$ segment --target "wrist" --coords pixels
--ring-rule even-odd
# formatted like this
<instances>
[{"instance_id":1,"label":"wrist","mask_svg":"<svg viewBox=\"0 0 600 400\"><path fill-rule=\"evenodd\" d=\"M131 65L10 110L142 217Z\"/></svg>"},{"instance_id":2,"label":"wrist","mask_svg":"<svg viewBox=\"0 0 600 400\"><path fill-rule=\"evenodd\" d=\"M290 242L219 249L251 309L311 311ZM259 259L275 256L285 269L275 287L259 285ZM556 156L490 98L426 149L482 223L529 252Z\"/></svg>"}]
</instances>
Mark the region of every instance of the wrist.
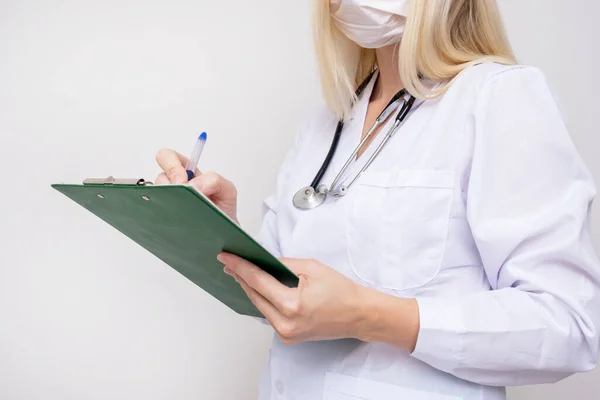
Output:
<instances>
[{"instance_id":1,"label":"wrist","mask_svg":"<svg viewBox=\"0 0 600 400\"><path fill-rule=\"evenodd\" d=\"M362 286L358 298L359 305L357 315L356 337L360 340L367 342L377 342L386 343L402 349L410 353L414 352L419 332L419 312L417 300L410 298L404 298L388 295Z\"/></svg>"}]
</instances>

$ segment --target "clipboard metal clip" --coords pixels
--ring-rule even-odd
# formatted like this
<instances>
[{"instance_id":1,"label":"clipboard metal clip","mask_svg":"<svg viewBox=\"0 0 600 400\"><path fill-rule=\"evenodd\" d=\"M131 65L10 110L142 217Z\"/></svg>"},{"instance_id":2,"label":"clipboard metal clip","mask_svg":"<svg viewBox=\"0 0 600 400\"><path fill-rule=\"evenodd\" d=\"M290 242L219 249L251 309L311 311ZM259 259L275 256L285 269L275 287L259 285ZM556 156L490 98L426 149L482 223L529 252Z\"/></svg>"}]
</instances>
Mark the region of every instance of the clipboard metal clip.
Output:
<instances>
[{"instance_id":1,"label":"clipboard metal clip","mask_svg":"<svg viewBox=\"0 0 600 400\"><path fill-rule=\"evenodd\" d=\"M149 186L153 185L153 183L140 178L141 179L116 179L110 175L108 178L89 178L84 180L83 183L85 185L95 185L118 186Z\"/></svg>"}]
</instances>

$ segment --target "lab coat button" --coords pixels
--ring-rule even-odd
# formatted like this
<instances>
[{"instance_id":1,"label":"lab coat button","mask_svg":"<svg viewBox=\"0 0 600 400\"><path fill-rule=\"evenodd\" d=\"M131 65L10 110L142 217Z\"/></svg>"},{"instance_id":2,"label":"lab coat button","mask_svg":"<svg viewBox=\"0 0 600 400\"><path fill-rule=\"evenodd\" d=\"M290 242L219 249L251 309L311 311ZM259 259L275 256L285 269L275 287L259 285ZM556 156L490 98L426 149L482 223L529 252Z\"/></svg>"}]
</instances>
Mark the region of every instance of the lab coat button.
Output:
<instances>
[{"instance_id":1,"label":"lab coat button","mask_svg":"<svg viewBox=\"0 0 600 400\"><path fill-rule=\"evenodd\" d=\"M277 391L279 394L283 394L284 390L284 386L283 382L279 379L278 379L275 384Z\"/></svg>"}]
</instances>

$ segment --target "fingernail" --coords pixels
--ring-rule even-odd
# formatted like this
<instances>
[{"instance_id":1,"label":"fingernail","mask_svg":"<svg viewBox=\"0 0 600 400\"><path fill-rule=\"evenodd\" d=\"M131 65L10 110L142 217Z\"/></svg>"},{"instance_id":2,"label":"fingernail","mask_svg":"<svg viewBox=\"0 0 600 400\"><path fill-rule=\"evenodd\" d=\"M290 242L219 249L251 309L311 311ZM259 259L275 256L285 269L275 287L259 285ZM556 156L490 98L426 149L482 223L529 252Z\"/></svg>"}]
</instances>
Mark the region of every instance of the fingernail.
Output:
<instances>
[{"instance_id":1,"label":"fingernail","mask_svg":"<svg viewBox=\"0 0 600 400\"><path fill-rule=\"evenodd\" d=\"M218 254L217 256L217 260L222 263L224 263L224 256L222 254Z\"/></svg>"},{"instance_id":2,"label":"fingernail","mask_svg":"<svg viewBox=\"0 0 600 400\"><path fill-rule=\"evenodd\" d=\"M174 183L177 184L182 184L186 182L186 178L180 175L177 175L174 180Z\"/></svg>"},{"instance_id":3,"label":"fingernail","mask_svg":"<svg viewBox=\"0 0 600 400\"><path fill-rule=\"evenodd\" d=\"M227 267L226 266L223 270L225 274L230 275L228 276L233 276L232 272Z\"/></svg>"}]
</instances>

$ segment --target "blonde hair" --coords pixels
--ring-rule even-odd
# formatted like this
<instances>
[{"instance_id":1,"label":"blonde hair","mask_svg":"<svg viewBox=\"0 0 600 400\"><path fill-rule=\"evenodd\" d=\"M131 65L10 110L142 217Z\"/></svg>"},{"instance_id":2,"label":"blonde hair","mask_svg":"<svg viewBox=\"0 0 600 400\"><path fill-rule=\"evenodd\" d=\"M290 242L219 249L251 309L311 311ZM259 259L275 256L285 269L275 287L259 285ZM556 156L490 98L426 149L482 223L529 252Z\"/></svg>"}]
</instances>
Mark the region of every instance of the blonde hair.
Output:
<instances>
[{"instance_id":1,"label":"blonde hair","mask_svg":"<svg viewBox=\"0 0 600 400\"><path fill-rule=\"evenodd\" d=\"M461 72L473 65L483 62L495 62L503 64L516 64L515 58L504 28L496 0L410 0L410 10L398 54L398 63L400 77L407 91L417 98L426 99L441 96ZM315 0L314 30L316 47L324 98L331 111L341 118L348 118L358 85L367 78L376 66L375 49L364 49L347 38L333 23L330 11L330 0ZM444 83L433 91L425 81Z\"/></svg>"}]
</instances>

